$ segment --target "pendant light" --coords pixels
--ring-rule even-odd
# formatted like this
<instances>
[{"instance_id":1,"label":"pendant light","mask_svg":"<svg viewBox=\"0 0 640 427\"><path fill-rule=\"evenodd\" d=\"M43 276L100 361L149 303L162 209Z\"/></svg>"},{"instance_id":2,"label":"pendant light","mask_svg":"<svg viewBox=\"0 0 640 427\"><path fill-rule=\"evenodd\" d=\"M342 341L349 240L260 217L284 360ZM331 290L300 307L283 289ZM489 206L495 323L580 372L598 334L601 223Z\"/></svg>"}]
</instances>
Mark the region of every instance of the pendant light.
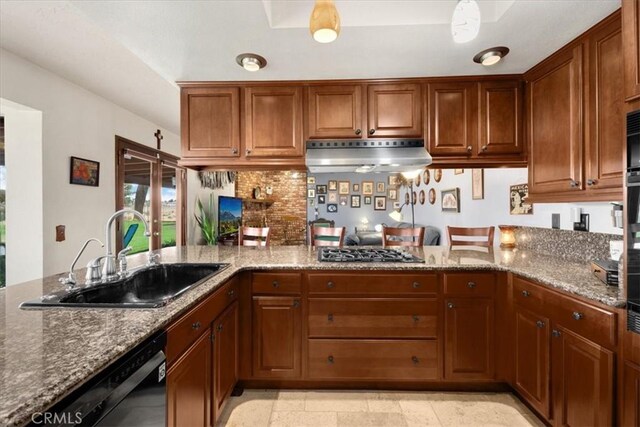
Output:
<instances>
[{"instance_id":1,"label":"pendant light","mask_svg":"<svg viewBox=\"0 0 640 427\"><path fill-rule=\"evenodd\" d=\"M481 19L479 6L475 0L459 0L454 11L451 24L451 30L453 38L456 43L465 43L475 39L479 32Z\"/></svg>"},{"instance_id":2,"label":"pendant light","mask_svg":"<svg viewBox=\"0 0 640 427\"><path fill-rule=\"evenodd\" d=\"M329 43L336 40L340 32L340 17L333 1L334 0L316 0L314 8L311 14L309 28L314 40L320 43Z\"/></svg>"}]
</instances>

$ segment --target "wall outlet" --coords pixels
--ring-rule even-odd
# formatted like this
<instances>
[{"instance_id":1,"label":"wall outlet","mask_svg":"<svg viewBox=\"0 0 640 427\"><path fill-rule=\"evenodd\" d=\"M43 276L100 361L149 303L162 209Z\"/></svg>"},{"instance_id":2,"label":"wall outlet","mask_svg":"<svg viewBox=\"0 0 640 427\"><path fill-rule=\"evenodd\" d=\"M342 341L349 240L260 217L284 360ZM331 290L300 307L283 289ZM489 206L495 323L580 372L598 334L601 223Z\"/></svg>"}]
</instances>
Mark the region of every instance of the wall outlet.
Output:
<instances>
[{"instance_id":1,"label":"wall outlet","mask_svg":"<svg viewBox=\"0 0 640 427\"><path fill-rule=\"evenodd\" d=\"M589 230L589 214L585 214L584 213L580 214L580 222L574 222L574 226L573 227L574 231L583 231L588 232Z\"/></svg>"},{"instance_id":2,"label":"wall outlet","mask_svg":"<svg viewBox=\"0 0 640 427\"><path fill-rule=\"evenodd\" d=\"M63 225L59 225L57 226L56 227L56 242L60 242L65 241L66 238L65 233L65 226Z\"/></svg>"},{"instance_id":3,"label":"wall outlet","mask_svg":"<svg viewBox=\"0 0 640 427\"><path fill-rule=\"evenodd\" d=\"M560 229L560 214L558 213L552 213L552 228L555 229Z\"/></svg>"}]
</instances>

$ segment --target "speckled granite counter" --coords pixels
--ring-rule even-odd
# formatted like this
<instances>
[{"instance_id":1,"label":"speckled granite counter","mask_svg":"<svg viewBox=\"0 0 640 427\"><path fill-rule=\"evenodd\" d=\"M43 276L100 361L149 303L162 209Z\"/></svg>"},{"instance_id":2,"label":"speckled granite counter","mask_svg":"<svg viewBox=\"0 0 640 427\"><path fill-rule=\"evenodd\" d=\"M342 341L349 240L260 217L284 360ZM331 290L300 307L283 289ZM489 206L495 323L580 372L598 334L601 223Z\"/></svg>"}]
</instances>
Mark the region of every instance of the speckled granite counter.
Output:
<instances>
[{"instance_id":1,"label":"speckled granite counter","mask_svg":"<svg viewBox=\"0 0 640 427\"><path fill-rule=\"evenodd\" d=\"M237 272L249 269L317 269L377 270L492 269L512 272L562 290L614 307L621 307L625 304L616 288L608 288L592 276L586 263L573 263L558 258L525 251L496 251L490 253L468 250L449 251L440 247L428 247L417 249L416 254L427 261L423 264L371 263L318 263L316 252L306 247L274 247L266 249L227 247L190 247L161 250L161 262L217 262L230 263L230 267L161 309L63 309L22 310L17 307L21 302L61 289L57 276L13 286L0 291L1 316L0 321L0 425L20 425L29 421L32 413L46 409L154 332L162 328ZM130 267L140 265L144 259L143 255L130 257Z\"/></svg>"}]
</instances>

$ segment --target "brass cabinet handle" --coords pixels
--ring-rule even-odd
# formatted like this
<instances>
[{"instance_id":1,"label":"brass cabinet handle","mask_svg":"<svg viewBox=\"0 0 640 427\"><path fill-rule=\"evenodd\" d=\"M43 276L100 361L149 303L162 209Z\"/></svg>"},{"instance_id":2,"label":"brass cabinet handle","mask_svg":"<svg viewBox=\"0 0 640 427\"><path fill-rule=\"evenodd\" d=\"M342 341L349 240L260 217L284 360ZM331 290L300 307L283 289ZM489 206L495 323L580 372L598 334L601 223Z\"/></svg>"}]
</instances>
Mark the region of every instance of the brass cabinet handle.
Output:
<instances>
[{"instance_id":1,"label":"brass cabinet handle","mask_svg":"<svg viewBox=\"0 0 640 427\"><path fill-rule=\"evenodd\" d=\"M272 283L272 286L275 288L279 288L279 286L280 286L278 281L276 280L275 279Z\"/></svg>"},{"instance_id":2,"label":"brass cabinet handle","mask_svg":"<svg viewBox=\"0 0 640 427\"><path fill-rule=\"evenodd\" d=\"M361 135L362 131L361 129L356 129L355 132L356 135Z\"/></svg>"},{"instance_id":3,"label":"brass cabinet handle","mask_svg":"<svg viewBox=\"0 0 640 427\"><path fill-rule=\"evenodd\" d=\"M481 149L483 152L487 150L488 146L487 148L487 145L483 145L481 148Z\"/></svg>"},{"instance_id":4,"label":"brass cabinet handle","mask_svg":"<svg viewBox=\"0 0 640 427\"><path fill-rule=\"evenodd\" d=\"M371 128L373 129L369 129L369 134L372 135L375 133L375 129Z\"/></svg>"},{"instance_id":5,"label":"brass cabinet handle","mask_svg":"<svg viewBox=\"0 0 640 427\"><path fill-rule=\"evenodd\" d=\"M552 332L552 336L557 338L561 336L561 332L557 330L553 330Z\"/></svg>"},{"instance_id":6,"label":"brass cabinet handle","mask_svg":"<svg viewBox=\"0 0 640 427\"><path fill-rule=\"evenodd\" d=\"M221 324L219 324L216 329L217 329L218 332L221 332L223 329L223 325Z\"/></svg>"},{"instance_id":7,"label":"brass cabinet handle","mask_svg":"<svg viewBox=\"0 0 640 427\"><path fill-rule=\"evenodd\" d=\"M227 293L227 294L229 297L233 297L235 294L235 290L231 289L233 290L229 290Z\"/></svg>"},{"instance_id":8,"label":"brass cabinet handle","mask_svg":"<svg viewBox=\"0 0 640 427\"><path fill-rule=\"evenodd\" d=\"M467 285L468 287L468 288L472 289L476 287L476 283L472 281L470 281L470 283L469 281Z\"/></svg>"},{"instance_id":9,"label":"brass cabinet handle","mask_svg":"<svg viewBox=\"0 0 640 427\"><path fill-rule=\"evenodd\" d=\"M329 364L333 364L334 362L334 358L331 354L330 356L328 356L327 360Z\"/></svg>"},{"instance_id":10,"label":"brass cabinet handle","mask_svg":"<svg viewBox=\"0 0 640 427\"><path fill-rule=\"evenodd\" d=\"M251 150L250 149L246 149L245 153L247 154L245 155L250 155L251 154Z\"/></svg>"},{"instance_id":11,"label":"brass cabinet handle","mask_svg":"<svg viewBox=\"0 0 640 427\"><path fill-rule=\"evenodd\" d=\"M196 330L200 329L201 325L202 324L198 321L197 321L192 324L192 329Z\"/></svg>"},{"instance_id":12,"label":"brass cabinet handle","mask_svg":"<svg viewBox=\"0 0 640 427\"><path fill-rule=\"evenodd\" d=\"M335 285L332 281L328 281L326 286L328 287L326 288L334 288L335 286Z\"/></svg>"},{"instance_id":13,"label":"brass cabinet handle","mask_svg":"<svg viewBox=\"0 0 640 427\"><path fill-rule=\"evenodd\" d=\"M521 293L523 297L529 297L531 295L529 291L523 290Z\"/></svg>"},{"instance_id":14,"label":"brass cabinet handle","mask_svg":"<svg viewBox=\"0 0 640 427\"><path fill-rule=\"evenodd\" d=\"M538 320L536 323L536 326L539 328L543 328L545 325L546 324L542 321Z\"/></svg>"},{"instance_id":15,"label":"brass cabinet handle","mask_svg":"<svg viewBox=\"0 0 640 427\"><path fill-rule=\"evenodd\" d=\"M232 150L232 154L238 154L238 150L237 148L233 148Z\"/></svg>"},{"instance_id":16,"label":"brass cabinet handle","mask_svg":"<svg viewBox=\"0 0 640 427\"><path fill-rule=\"evenodd\" d=\"M413 364L417 365L419 362L419 360L417 356L412 356L411 361L412 359Z\"/></svg>"},{"instance_id":17,"label":"brass cabinet handle","mask_svg":"<svg viewBox=\"0 0 640 427\"><path fill-rule=\"evenodd\" d=\"M412 285L413 288L416 289L420 287L422 285L418 282L413 282Z\"/></svg>"},{"instance_id":18,"label":"brass cabinet handle","mask_svg":"<svg viewBox=\"0 0 640 427\"><path fill-rule=\"evenodd\" d=\"M592 179L588 179L587 181L587 185L590 186L595 185L597 181L598 180Z\"/></svg>"},{"instance_id":19,"label":"brass cabinet handle","mask_svg":"<svg viewBox=\"0 0 640 427\"><path fill-rule=\"evenodd\" d=\"M329 322L333 322L334 318L333 314L331 313L327 315L329 316L327 317Z\"/></svg>"},{"instance_id":20,"label":"brass cabinet handle","mask_svg":"<svg viewBox=\"0 0 640 427\"><path fill-rule=\"evenodd\" d=\"M571 188L576 188L580 186L580 182L579 181L571 180L570 184Z\"/></svg>"},{"instance_id":21,"label":"brass cabinet handle","mask_svg":"<svg viewBox=\"0 0 640 427\"><path fill-rule=\"evenodd\" d=\"M573 312L572 315L573 319L578 320L580 320L584 318L584 314L579 312Z\"/></svg>"},{"instance_id":22,"label":"brass cabinet handle","mask_svg":"<svg viewBox=\"0 0 640 427\"><path fill-rule=\"evenodd\" d=\"M294 300L293 303L293 307L296 308L300 306L300 301L298 300Z\"/></svg>"},{"instance_id":23,"label":"brass cabinet handle","mask_svg":"<svg viewBox=\"0 0 640 427\"><path fill-rule=\"evenodd\" d=\"M450 303L447 304L447 306L450 310L451 309L455 308L455 305L454 304L450 302Z\"/></svg>"},{"instance_id":24,"label":"brass cabinet handle","mask_svg":"<svg viewBox=\"0 0 640 427\"><path fill-rule=\"evenodd\" d=\"M467 152L471 153L472 151L472 146L467 146Z\"/></svg>"}]
</instances>

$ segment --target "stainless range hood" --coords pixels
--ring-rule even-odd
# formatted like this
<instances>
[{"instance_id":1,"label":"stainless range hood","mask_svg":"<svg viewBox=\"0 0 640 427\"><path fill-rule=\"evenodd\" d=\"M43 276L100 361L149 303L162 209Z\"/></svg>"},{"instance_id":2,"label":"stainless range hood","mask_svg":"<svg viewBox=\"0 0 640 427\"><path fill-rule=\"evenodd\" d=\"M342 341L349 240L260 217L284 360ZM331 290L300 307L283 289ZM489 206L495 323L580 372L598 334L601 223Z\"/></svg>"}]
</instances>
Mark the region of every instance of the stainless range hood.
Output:
<instances>
[{"instance_id":1,"label":"stainless range hood","mask_svg":"<svg viewBox=\"0 0 640 427\"><path fill-rule=\"evenodd\" d=\"M426 150L422 139L397 139L379 140L368 140L312 141L306 142L306 165L310 173L364 172L396 172L415 171L431 164L433 160Z\"/></svg>"}]
</instances>

